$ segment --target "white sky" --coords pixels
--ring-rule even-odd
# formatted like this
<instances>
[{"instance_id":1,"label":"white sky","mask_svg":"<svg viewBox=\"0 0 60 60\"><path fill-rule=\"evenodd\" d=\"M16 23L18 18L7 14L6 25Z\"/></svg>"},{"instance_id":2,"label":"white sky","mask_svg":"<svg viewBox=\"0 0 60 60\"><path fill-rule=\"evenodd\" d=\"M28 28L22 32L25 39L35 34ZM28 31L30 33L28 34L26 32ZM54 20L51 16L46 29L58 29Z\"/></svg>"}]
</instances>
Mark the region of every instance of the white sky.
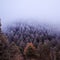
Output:
<instances>
[{"instance_id":1,"label":"white sky","mask_svg":"<svg viewBox=\"0 0 60 60\"><path fill-rule=\"evenodd\" d=\"M58 27L60 24L60 0L0 0L0 16L2 20L3 24L3 25L8 23L9 22L17 19L35 19L34 22L35 20L41 22L42 20L42 22L54 24ZM33 20L29 20L31 21Z\"/></svg>"}]
</instances>

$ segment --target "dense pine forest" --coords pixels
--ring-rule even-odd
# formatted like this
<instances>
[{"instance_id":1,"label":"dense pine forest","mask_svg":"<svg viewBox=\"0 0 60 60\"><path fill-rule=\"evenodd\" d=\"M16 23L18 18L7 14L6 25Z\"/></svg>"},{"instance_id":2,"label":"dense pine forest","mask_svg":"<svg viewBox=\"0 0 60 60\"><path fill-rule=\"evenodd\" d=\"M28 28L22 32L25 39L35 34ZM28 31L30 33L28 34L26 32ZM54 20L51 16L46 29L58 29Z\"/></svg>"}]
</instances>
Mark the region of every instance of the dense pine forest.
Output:
<instances>
[{"instance_id":1,"label":"dense pine forest","mask_svg":"<svg viewBox=\"0 0 60 60\"><path fill-rule=\"evenodd\" d=\"M1 26L1 22L0 25L0 60L60 60L60 34L58 35L52 31L47 29L44 27L38 26L34 26L27 24L18 23L13 26L8 26L6 31L4 32L2 32Z\"/></svg>"}]
</instances>

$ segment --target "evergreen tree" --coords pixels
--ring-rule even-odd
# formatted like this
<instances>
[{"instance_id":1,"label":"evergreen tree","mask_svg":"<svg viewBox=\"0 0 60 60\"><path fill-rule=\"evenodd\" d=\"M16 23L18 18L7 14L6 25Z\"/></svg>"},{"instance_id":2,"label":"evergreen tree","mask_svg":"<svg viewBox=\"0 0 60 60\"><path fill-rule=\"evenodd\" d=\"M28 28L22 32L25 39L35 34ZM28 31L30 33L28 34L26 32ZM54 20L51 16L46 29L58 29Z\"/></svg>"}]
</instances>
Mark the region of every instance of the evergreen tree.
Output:
<instances>
[{"instance_id":1,"label":"evergreen tree","mask_svg":"<svg viewBox=\"0 0 60 60\"><path fill-rule=\"evenodd\" d=\"M0 60L9 60L9 54L8 49L9 43L7 37L2 33L1 26L1 20L0 22Z\"/></svg>"},{"instance_id":2,"label":"evergreen tree","mask_svg":"<svg viewBox=\"0 0 60 60\"><path fill-rule=\"evenodd\" d=\"M46 44L41 44L43 43L39 44L38 49L39 59L42 60L50 60L50 47Z\"/></svg>"},{"instance_id":3,"label":"evergreen tree","mask_svg":"<svg viewBox=\"0 0 60 60\"><path fill-rule=\"evenodd\" d=\"M24 53L27 59L28 58L31 60L31 59L36 57L36 50L32 43L27 43L27 45L24 50Z\"/></svg>"},{"instance_id":4,"label":"evergreen tree","mask_svg":"<svg viewBox=\"0 0 60 60\"><path fill-rule=\"evenodd\" d=\"M21 60L22 57L20 56L22 56L20 52L18 45L17 47L16 44L13 42L12 42L9 47L10 59L11 60Z\"/></svg>"}]
</instances>

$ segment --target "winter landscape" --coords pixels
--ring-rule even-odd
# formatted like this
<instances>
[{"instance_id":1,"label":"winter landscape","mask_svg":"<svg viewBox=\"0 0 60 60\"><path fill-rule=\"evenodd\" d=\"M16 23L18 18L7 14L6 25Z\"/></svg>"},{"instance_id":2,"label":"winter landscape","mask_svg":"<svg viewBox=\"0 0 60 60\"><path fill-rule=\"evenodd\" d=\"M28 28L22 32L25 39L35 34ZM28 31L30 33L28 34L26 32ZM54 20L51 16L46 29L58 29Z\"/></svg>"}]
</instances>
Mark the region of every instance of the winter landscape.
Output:
<instances>
[{"instance_id":1,"label":"winter landscape","mask_svg":"<svg viewBox=\"0 0 60 60\"><path fill-rule=\"evenodd\" d=\"M0 60L60 60L60 0L1 0L0 3Z\"/></svg>"}]
</instances>

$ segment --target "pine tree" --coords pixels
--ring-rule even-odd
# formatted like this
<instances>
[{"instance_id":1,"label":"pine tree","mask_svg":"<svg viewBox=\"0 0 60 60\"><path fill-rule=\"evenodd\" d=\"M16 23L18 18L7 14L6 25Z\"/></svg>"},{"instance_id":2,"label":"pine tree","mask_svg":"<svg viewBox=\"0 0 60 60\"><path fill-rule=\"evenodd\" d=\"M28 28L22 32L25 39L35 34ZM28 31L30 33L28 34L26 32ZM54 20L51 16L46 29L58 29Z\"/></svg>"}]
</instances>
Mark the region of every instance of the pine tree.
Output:
<instances>
[{"instance_id":1,"label":"pine tree","mask_svg":"<svg viewBox=\"0 0 60 60\"><path fill-rule=\"evenodd\" d=\"M50 60L50 47L46 44L41 44L43 43L39 44L38 49L39 59L42 60Z\"/></svg>"},{"instance_id":2,"label":"pine tree","mask_svg":"<svg viewBox=\"0 0 60 60\"><path fill-rule=\"evenodd\" d=\"M9 54L8 49L9 43L7 37L2 33L1 26L1 20L0 22L0 60L9 60Z\"/></svg>"},{"instance_id":3,"label":"pine tree","mask_svg":"<svg viewBox=\"0 0 60 60\"><path fill-rule=\"evenodd\" d=\"M33 45L32 43L27 43L27 44L24 50L24 53L27 59L28 58L31 60L31 59L36 57L36 49Z\"/></svg>"},{"instance_id":4,"label":"pine tree","mask_svg":"<svg viewBox=\"0 0 60 60\"><path fill-rule=\"evenodd\" d=\"M10 59L11 60L20 60L22 58L21 55L19 48L14 42L12 42L9 47Z\"/></svg>"}]
</instances>

